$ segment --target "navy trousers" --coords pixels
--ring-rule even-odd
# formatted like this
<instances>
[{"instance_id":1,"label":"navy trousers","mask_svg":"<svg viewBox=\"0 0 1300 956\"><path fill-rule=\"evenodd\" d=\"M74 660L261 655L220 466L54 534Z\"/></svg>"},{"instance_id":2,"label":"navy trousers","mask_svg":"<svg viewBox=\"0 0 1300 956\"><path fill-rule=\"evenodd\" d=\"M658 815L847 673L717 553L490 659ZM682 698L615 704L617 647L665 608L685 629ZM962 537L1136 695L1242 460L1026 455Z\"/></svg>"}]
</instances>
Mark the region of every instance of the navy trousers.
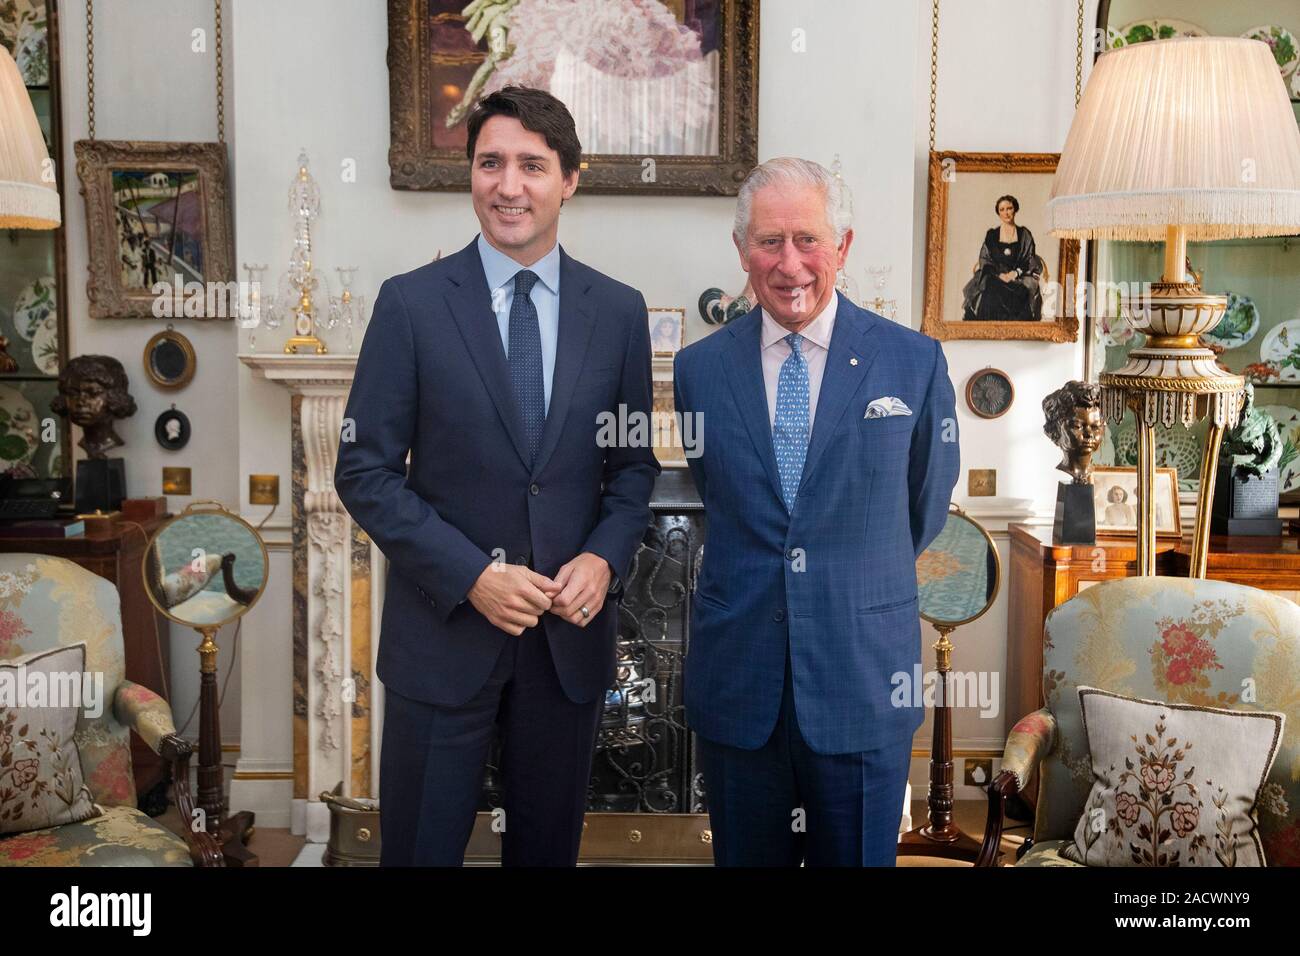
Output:
<instances>
[{"instance_id":1,"label":"navy trousers","mask_svg":"<svg viewBox=\"0 0 1300 956\"><path fill-rule=\"evenodd\" d=\"M794 703L790 664L787 656L784 692L776 725L770 739L756 751L737 748L696 737L708 804L715 864L725 866L894 866L912 745L910 737L890 747L859 753L824 755L811 750L800 733Z\"/></svg>"},{"instance_id":2,"label":"navy trousers","mask_svg":"<svg viewBox=\"0 0 1300 956\"><path fill-rule=\"evenodd\" d=\"M597 726L604 696L580 705L569 700L559 684L544 631L534 627L506 644L484 688L464 706L449 708L414 700L386 689L380 765L381 866L461 866L483 786L486 761L495 726L501 737L504 825L502 844L502 865L573 866L577 861Z\"/></svg>"}]
</instances>

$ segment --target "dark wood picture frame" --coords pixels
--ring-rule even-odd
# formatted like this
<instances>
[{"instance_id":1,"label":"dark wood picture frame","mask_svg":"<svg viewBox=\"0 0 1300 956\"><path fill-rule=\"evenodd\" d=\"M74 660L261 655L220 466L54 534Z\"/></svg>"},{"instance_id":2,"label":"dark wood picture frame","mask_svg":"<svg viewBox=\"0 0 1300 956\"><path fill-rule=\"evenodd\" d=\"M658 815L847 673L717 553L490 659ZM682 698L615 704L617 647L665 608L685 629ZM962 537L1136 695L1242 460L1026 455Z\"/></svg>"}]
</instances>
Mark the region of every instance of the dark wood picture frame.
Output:
<instances>
[{"instance_id":1,"label":"dark wood picture frame","mask_svg":"<svg viewBox=\"0 0 1300 956\"><path fill-rule=\"evenodd\" d=\"M113 200L112 173L116 170L137 170L197 173L201 198L204 284L235 282L235 274L226 146L221 143L188 143L137 141L81 140L74 144L81 193L85 198L89 253L87 291L90 318L158 318L153 305L159 297L147 289L126 289L122 283L119 258L120 247ZM193 318L214 319L234 319L235 310L228 307L223 315L201 315L187 314L184 301L173 300L169 319ZM160 274L159 281L175 281ZM231 296L218 297L230 302Z\"/></svg>"},{"instance_id":2,"label":"dark wood picture frame","mask_svg":"<svg viewBox=\"0 0 1300 956\"><path fill-rule=\"evenodd\" d=\"M1059 313L1053 321L1024 321L980 322L945 319L944 291L945 259L947 243L949 186L954 176L964 172L1000 172L1010 174L1036 173L1053 174L1059 159L1058 153L974 153L950 151L933 151L929 158L925 289L922 332L939 340L969 339L976 340L1033 340L1062 343L1077 341L1079 324L1076 308L1077 293L1082 281L1079 271L1079 240L1059 240L1059 274L1064 280Z\"/></svg>"},{"instance_id":3,"label":"dark wood picture frame","mask_svg":"<svg viewBox=\"0 0 1300 956\"><path fill-rule=\"evenodd\" d=\"M759 0L720 0L719 60L719 153L715 155L639 155L583 153L579 190L585 193L734 196L758 158L758 96ZM470 178L469 164L463 150L433 147L430 131L431 61L428 0L388 0L388 64L390 84L390 186L395 189L433 191L468 191ZM646 159L654 159L654 181L645 181Z\"/></svg>"},{"instance_id":4,"label":"dark wood picture frame","mask_svg":"<svg viewBox=\"0 0 1300 956\"><path fill-rule=\"evenodd\" d=\"M1015 397L1014 385L1009 375L1002 370L990 367L985 367L972 374L967 381L965 389L965 398L968 408L975 414L984 419L996 419L1007 413L1014 403ZM975 388L980 379L987 376L998 376L1005 384L1008 391L1008 397L1005 405L999 411L990 411L979 404L975 392Z\"/></svg>"}]
</instances>

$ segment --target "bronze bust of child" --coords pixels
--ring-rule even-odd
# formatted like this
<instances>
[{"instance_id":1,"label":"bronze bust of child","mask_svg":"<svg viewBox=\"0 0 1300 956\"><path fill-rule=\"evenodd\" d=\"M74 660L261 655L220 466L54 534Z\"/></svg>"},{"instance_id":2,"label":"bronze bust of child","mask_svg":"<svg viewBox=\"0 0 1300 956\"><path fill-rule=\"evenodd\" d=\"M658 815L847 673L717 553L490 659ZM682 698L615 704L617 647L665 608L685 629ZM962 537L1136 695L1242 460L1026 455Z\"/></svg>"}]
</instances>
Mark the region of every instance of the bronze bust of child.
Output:
<instances>
[{"instance_id":1,"label":"bronze bust of child","mask_svg":"<svg viewBox=\"0 0 1300 956\"><path fill-rule=\"evenodd\" d=\"M129 382L122 363L114 357L102 355L86 355L72 358L60 373L57 396L51 403L51 410L82 428L84 432L79 444L91 459L104 459L110 451L125 444L114 428L116 419L129 417L135 413L136 405L128 390Z\"/></svg>"}]
</instances>

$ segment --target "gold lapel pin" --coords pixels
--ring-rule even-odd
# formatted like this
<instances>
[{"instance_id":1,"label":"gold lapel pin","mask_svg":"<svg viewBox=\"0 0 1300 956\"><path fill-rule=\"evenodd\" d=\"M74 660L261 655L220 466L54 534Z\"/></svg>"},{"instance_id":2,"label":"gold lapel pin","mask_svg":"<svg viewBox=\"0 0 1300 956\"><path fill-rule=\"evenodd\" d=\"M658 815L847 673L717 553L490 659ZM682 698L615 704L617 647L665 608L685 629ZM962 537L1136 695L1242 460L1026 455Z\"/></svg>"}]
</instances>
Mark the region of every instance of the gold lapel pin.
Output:
<instances>
[{"instance_id":1,"label":"gold lapel pin","mask_svg":"<svg viewBox=\"0 0 1300 956\"><path fill-rule=\"evenodd\" d=\"M850 359L850 363L852 366L856 366L860 363L858 363L858 360L855 356Z\"/></svg>"}]
</instances>

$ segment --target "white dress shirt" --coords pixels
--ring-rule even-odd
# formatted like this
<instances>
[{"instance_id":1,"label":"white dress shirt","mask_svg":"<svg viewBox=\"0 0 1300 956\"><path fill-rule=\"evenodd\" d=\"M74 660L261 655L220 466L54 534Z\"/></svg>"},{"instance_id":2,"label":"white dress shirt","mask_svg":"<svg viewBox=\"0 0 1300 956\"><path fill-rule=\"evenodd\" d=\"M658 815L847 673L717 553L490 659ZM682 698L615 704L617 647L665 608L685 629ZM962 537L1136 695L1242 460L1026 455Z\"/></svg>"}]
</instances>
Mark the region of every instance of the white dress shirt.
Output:
<instances>
[{"instance_id":1,"label":"white dress shirt","mask_svg":"<svg viewBox=\"0 0 1300 956\"><path fill-rule=\"evenodd\" d=\"M811 432L830 343L837 311L838 293L833 293L827 305L822 312L801 330L801 350L807 365L809 380L809 427ZM769 426L773 425L775 420L778 382L781 367L791 353L791 348L784 338L791 333L772 318L764 308L762 313L761 348L762 365L769 417Z\"/></svg>"}]
</instances>

